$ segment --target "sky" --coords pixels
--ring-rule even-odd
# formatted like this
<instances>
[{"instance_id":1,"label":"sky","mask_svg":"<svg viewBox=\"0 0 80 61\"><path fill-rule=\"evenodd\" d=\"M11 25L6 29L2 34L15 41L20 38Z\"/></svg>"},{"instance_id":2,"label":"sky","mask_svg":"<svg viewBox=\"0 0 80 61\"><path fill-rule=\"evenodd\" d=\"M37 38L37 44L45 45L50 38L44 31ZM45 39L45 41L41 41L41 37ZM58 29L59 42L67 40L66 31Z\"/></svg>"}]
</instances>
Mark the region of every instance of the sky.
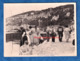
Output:
<instances>
[{"instance_id":1,"label":"sky","mask_svg":"<svg viewBox=\"0 0 80 61\"><path fill-rule=\"evenodd\" d=\"M70 4L76 4L74 3L4 3L4 18L5 18L15 15L25 12L35 10L35 11L49 8L54 8L58 6Z\"/></svg>"}]
</instances>

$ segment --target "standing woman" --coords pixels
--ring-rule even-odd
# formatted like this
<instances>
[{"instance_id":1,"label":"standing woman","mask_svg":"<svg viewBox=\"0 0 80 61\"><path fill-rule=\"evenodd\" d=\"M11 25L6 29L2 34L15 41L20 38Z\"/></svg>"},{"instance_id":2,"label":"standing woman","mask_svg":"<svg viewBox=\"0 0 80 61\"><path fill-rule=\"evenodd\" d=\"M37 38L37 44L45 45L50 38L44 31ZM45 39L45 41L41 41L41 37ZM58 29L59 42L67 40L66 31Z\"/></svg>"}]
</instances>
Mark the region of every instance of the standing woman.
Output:
<instances>
[{"instance_id":1,"label":"standing woman","mask_svg":"<svg viewBox=\"0 0 80 61\"><path fill-rule=\"evenodd\" d=\"M66 42L69 42L70 34L70 28L69 30L68 26L64 26L66 27L64 31L65 35Z\"/></svg>"},{"instance_id":2,"label":"standing woman","mask_svg":"<svg viewBox=\"0 0 80 61\"><path fill-rule=\"evenodd\" d=\"M36 31L34 30L36 29L32 29L30 37L31 42L31 46L38 45L39 43L39 38L37 37L39 37Z\"/></svg>"},{"instance_id":3,"label":"standing woman","mask_svg":"<svg viewBox=\"0 0 80 61\"><path fill-rule=\"evenodd\" d=\"M74 25L70 26L73 27L71 29L72 31L70 35L71 37L70 38L72 42L73 45L75 45L75 32Z\"/></svg>"}]
</instances>

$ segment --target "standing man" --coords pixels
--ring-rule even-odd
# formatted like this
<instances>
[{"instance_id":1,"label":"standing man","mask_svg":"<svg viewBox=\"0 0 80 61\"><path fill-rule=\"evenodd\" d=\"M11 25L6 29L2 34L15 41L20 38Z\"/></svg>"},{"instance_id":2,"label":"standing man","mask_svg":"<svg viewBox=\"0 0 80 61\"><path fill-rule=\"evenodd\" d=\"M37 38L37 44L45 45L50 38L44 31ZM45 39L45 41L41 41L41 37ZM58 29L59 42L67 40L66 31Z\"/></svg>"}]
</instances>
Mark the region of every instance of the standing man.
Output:
<instances>
[{"instance_id":1,"label":"standing man","mask_svg":"<svg viewBox=\"0 0 80 61\"><path fill-rule=\"evenodd\" d=\"M24 41L22 40L26 38L24 37L22 37L23 33L25 33L25 29L22 27L20 27L21 36L20 40L20 45L21 47L24 43L23 44Z\"/></svg>"},{"instance_id":2,"label":"standing man","mask_svg":"<svg viewBox=\"0 0 80 61\"><path fill-rule=\"evenodd\" d=\"M52 31L52 35L51 33L52 38L52 42L55 42L55 38L56 34L53 29Z\"/></svg>"},{"instance_id":3,"label":"standing man","mask_svg":"<svg viewBox=\"0 0 80 61\"><path fill-rule=\"evenodd\" d=\"M47 42L49 42L51 37L51 33L52 34L50 29L47 33Z\"/></svg>"},{"instance_id":4,"label":"standing man","mask_svg":"<svg viewBox=\"0 0 80 61\"><path fill-rule=\"evenodd\" d=\"M24 45L25 40L28 45L28 42L27 33L28 32L24 31L21 37L20 44L20 46Z\"/></svg>"},{"instance_id":5,"label":"standing man","mask_svg":"<svg viewBox=\"0 0 80 61\"><path fill-rule=\"evenodd\" d=\"M61 27L58 27L57 31L58 33L60 43L61 41L62 43L63 31L63 27L59 26Z\"/></svg>"}]
</instances>

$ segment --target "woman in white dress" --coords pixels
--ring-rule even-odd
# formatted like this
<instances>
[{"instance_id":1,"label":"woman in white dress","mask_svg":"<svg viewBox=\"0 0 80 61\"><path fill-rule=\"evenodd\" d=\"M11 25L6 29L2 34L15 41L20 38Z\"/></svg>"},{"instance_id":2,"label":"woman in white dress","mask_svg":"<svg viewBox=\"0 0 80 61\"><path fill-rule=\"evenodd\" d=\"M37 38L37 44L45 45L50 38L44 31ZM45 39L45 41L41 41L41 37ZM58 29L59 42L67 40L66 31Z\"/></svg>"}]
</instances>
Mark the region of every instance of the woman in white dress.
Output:
<instances>
[{"instance_id":1,"label":"woman in white dress","mask_svg":"<svg viewBox=\"0 0 80 61\"><path fill-rule=\"evenodd\" d=\"M67 25L66 28L64 30L66 42L69 42L70 35L69 31L70 33L70 30Z\"/></svg>"},{"instance_id":2,"label":"woman in white dress","mask_svg":"<svg viewBox=\"0 0 80 61\"><path fill-rule=\"evenodd\" d=\"M39 37L40 37L35 30L34 28L33 30L32 28L30 37L31 45L39 45Z\"/></svg>"}]
</instances>

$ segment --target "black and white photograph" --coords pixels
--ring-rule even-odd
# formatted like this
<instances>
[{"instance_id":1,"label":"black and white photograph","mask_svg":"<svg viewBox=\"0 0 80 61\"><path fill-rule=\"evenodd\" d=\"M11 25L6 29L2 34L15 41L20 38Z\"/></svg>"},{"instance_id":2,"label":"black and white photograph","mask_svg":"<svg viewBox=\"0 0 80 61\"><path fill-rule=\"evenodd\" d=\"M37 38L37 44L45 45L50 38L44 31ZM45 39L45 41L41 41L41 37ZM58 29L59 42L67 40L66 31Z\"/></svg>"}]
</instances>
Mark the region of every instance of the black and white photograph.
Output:
<instances>
[{"instance_id":1,"label":"black and white photograph","mask_svg":"<svg viewBox=\"0 0 80 61\"><path fill-rule=\"evenodd\" d=\"M4 3L4 56L7 57L39 57L54 56L52 57L57 56L77 56L77 41L76 37L77 39L76 30L76 3Z\"/></svg>"}]
</instances>

